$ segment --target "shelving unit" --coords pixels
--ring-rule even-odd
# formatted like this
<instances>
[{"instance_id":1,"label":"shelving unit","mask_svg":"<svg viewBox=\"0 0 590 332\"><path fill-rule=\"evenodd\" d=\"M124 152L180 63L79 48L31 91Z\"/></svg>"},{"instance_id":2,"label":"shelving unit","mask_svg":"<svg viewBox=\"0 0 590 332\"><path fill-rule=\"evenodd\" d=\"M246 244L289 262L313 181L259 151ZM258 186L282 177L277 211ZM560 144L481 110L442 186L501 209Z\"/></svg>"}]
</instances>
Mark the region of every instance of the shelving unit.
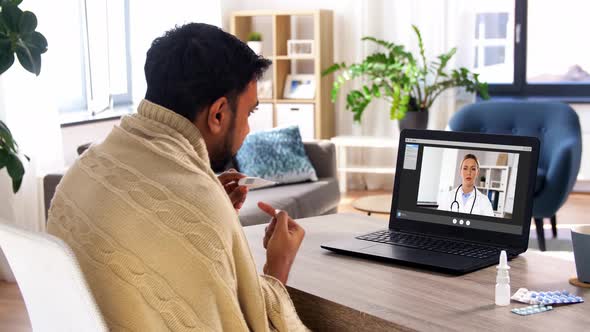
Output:
<instances>
[{"instance_id":1,"label":"shelving unit","mask_svg":"<svg viewBox=\"0 0 590 332\"><path fill-rule=\"evenodd\" d=\"M483 187L479 181L477 182L478 186L477 187L481 192L488 196L493 207L495 216L500 217L504 217L506 202L506 196L508 188L510 166L482 165L480 165L480 177L485 175L485 182Z\"/></svg>"},{"instance_id":2,"label":"shelving unit","mask_svg":"<svg viewBox=\"0 0 590 332\"><path fill-rule=\"evenodd\" d=\"M270 112L255 112L251 117L251 131L270 129L268 126L260 127L262 123L272 123L272 127L283 125L300 125L303 140L318 139L328 139L334 136L334 107L330 100L330 93L333 83L333 75L322 77L321 72L333 64L333 12L328 10L286 11L258 10L260 11L239 11L231 14L230 32L246 43L249 32L262 32L262 55L274 62L272 66L259 83L270 80L272 84L272 96L259 96L260 108L272 107L272 119L258 119L262 116L268 117ZM283 97L286 78L290 74L313 74L316 86L314 99L287 99ZM314 55L288 55L287 44L288 39L306 39L313 40Z\"/></svg>"}]
</instances>

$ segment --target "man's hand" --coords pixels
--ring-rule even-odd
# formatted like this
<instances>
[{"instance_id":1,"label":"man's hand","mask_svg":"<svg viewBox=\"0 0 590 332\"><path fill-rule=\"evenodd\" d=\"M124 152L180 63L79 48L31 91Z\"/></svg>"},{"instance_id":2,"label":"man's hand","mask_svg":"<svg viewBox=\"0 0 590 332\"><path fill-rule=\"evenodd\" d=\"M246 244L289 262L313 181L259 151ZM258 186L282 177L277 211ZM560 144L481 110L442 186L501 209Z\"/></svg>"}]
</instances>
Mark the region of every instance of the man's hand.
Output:
<instances>
[{"instance_id":1,"label":"man's hand","mask_svg":"<svg viewBox=\"0 0 590 332\"><path fill-rule=\"evenodd\" d=\"M304 229L288 216L287 212L275 210L272 206L262 202L258 202L258 207L263 211L273 218L269 225L266 229L263 241L263 245L267 252L267 261L264 267L264 273L274 277L286 284L291 267L305 234Z\"/></svg>"},{"instance_id":2,"label":"man's hand","mask_svg":"<svg viewBox=\"0 0 590 332\"><path fill-rule=\"evenodd\" d=\"M238 172L234 169L231 169L223 173L218 176L219 181L220 181L229 197L234 207L237 212L242 207L245 200L248 192L248 188L244 186L239 186L237 182L240 179L247 176Z\"/></svg>"}]
</instances>

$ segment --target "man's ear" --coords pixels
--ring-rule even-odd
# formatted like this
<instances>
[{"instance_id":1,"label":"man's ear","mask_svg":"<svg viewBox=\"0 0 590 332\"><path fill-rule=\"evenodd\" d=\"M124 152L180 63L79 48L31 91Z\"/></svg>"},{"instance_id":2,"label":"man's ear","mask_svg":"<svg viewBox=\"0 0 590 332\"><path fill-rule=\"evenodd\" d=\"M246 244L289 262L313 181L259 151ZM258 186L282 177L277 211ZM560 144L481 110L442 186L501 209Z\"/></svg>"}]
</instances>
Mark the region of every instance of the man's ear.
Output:
<instances>
[{"instance_id":1,"label":"man's ear","mask_svg":"<svg viewBox=\"0 0 590 332\"><path fill-rule=\"evenodd\" d=\"M226 122L229 120L228 117L229 103L227 97L220 97L212 103L209 107L207 114L207 125L212 134L218 134L222 132Z\"/></svg>"}]
</instances>

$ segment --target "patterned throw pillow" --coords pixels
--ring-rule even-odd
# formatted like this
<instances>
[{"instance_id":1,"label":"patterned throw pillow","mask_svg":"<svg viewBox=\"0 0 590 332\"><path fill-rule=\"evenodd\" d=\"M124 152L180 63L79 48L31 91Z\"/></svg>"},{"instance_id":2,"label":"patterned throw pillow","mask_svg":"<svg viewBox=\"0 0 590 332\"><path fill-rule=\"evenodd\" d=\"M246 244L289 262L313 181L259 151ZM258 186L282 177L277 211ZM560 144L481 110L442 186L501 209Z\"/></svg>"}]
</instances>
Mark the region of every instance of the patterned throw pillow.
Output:
<instances>
[{"instance_id":1,"label":"patterned throw pillow","mask_svg":"<svg viewBox=\"0 0 590 332\"><path fill-rule=\"evenodd\" d=\"M267 131L263 131L249 134L235 157L240 172L249 176L259 177L268 180L274 181L282 184L300 182L309 180L314 181L318 180L315 170L305 152L298 126L289 126L291 127L278 128Z\"/></svg>"}]
</instances>

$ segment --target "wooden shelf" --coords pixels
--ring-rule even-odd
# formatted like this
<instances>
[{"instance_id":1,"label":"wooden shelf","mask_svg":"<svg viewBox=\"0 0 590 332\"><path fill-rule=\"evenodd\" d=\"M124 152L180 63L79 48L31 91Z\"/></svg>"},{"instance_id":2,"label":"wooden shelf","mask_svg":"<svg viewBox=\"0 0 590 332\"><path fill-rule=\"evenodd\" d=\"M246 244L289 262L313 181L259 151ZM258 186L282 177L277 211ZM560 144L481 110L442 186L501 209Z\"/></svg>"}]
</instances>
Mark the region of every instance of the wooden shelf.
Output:
<instances>
[{"instance_id":1,"label":"wooden shelf","mask_svg":"<svg viewBox=\"0 0 590 332\"><path fill-rule=\"evenodd\" d=\"M261 98L259 102L273 105L273 123L276 127L280 116L278 111L282 104L305 104L305 108L314 110L310 113L306 112L306 119L296 119L300 122L313 123L313 139L329 139L334 136L335 127L334 112L334 106L330 98L330 94L333 84L333 75L321 76L321 70L330 66L334 63L333 54L333 12L329 10L298 10L294 11L256 10L239 11L231 13L230 32L246 43L248 35L252 32L260 32L263 36L263 48L262 55L273 62L272 68L263 79L272 81L272 98ZM311 99L283 99L286 78L291 74L314 74L316 87L315 98ZM287 42L291 39L298 39L313 40L313 55L288 55ZM264 96L269 97L270 93Z\"/></svg>"},{"instance_id":2,"label":"wooden shelf","mask_svg":"<svg viewBox=\"0 0 590 332\"><path fill-rule=\"evenodd\" d=\"M316 57L313 55L298 55L292 56L284 55L280 55L278 56L274 56L273 59L278 60L314 60Z\"/></svg>"},{"instance_id":3,"label":"wooden shelf","mask_svg":"<svg viewBox=\"0 0 590 332\"><path fill-rule=\"evenodd\" d=\"M312 104L316 102L316 100L314 99L276 99L275 102L278 103L289 103L308 104Z\"/></svg>"},{"instance_id":4,"label":"wooden shelf","mask_svg":"<svg viewBox=\"0 0 590 332\"><path fill-rule=\"evenodd\" d=\"M493 188L481 187L477 187L478 189L485 190L489 190L487 191L491 190L493 191L504 192L505 190L506 189L498 188Z\"/></svg>"}]
</instances>

